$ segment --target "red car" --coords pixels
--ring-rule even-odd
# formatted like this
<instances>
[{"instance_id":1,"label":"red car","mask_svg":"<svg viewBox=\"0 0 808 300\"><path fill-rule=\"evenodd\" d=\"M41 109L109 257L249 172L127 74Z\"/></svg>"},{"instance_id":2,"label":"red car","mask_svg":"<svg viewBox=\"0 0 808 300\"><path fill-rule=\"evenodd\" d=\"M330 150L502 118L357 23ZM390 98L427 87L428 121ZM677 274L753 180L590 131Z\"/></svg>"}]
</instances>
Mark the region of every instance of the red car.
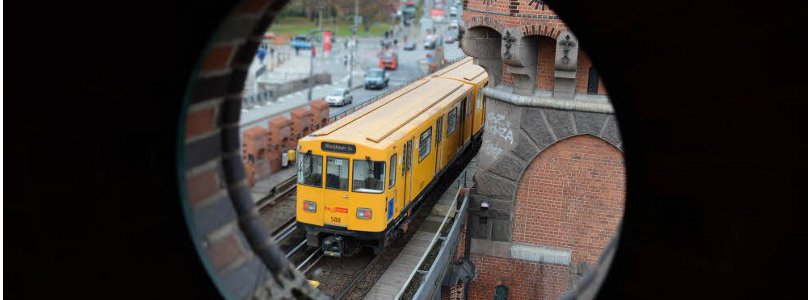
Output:
<instances>
[{"instance_id":1,"label":"red car","mask_svg":"<svg viewBox=\"0 0 808 300\"><path fill-rule=\"evenodd\" d=\"M389 50L382 53L379 57L379 67L385 69L393 69L393 70L397 69L398 61L397 53L391 50Z\"/></svg>"}]
</instances>

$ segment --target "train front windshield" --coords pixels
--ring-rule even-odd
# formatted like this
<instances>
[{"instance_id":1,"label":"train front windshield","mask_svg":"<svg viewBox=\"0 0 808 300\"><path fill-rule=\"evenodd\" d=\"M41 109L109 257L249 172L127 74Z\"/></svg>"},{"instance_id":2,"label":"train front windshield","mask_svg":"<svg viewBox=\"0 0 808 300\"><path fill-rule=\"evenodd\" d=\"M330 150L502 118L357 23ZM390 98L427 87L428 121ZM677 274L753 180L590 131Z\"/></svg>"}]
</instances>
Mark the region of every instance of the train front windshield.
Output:
<instances>
[{"instance_id":1,"label":"train front windshield","mask_svg":"<svg viewBox=\"0 0 808 300\"><path fill-rule=\"evenodd\" d=\"M317 155L313 155L309 153L299 153L295 156L300 158L298 165L298 183L309 186L318 187L322 187L322 179L323 161L322 156Z\"/></svg>"},{"instance_id":2,"label":"train front windshield","mask_svg":"<svg viewBox=\"0 0 808 300\"><path fill-rule=\"evenodd\" d=\"M351 192L370 193L383 193L386 173L386 162L357 159L353 161L352 188ZM324 187L322 178L323 172L323 156L306 153L298 153L296 157L300 157L297 166L297 183L303 185L320 188ZM348 191L349 173L349 159L334 157L326 157L326 173L325 188L336 190Z\"/></svg>"},{"instance_id":3,"label":"train front windshield","mask_svg":"<svg viewBox=\"0 0 808 300\"><path fill-rule=\"evenodd\" d=\"M381 193L384 191L385 169L385 162L365 160L354 160L353 181L353 192L372 193Z\"/></svg>"}]
</instances>

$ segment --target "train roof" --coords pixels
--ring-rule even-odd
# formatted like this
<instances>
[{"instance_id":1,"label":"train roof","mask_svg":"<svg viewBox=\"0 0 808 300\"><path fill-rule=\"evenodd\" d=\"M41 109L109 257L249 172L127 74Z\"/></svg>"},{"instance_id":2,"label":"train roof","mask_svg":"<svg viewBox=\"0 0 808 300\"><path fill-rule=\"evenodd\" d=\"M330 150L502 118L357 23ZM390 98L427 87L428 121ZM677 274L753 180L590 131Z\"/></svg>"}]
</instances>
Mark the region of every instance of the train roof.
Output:
<instances>
[{"instance_id":1,"label":"train roof","mask_svg":"<svg viewBox=\"0 0 808 300\"><path fill-rule=\"evenodd\" d=\"M362 144L373 148L384 149L397 141L401 134L411 131L412 127L419 124L463 94L471 90L471 86L457 81L445 79L420 80L414 84L416 88L410 88L406 91L394 93L351 115L314 132L312 136L305 139L340 142L355 144Z\"/></svg>"},{"instance_id":2,"label":"train roof","mask_svg":"<svg viewBox=\"0 0 808 300\"><path fill-rule=\"evenodd\" d=\"M361 144L378 149L384 149L399 141L404 135L439 111L449 105L456 99L472 89L463 77L463 72L467 72L466 77L485 78L477 73L485 71L480 67L473 64L470 57L437 71L434 75L421 79L383 97L367 107L322 128L303 140L313 141L317 140L356 144Z\"/></svg>"},{"instance_id":3,"label":"train roof","mask_svg":"<svg viewBox=\"0 0 808 300\"><path fill-rule=\"evenodd\" d=\"M487 78L487 74L483 68L477 65L473 64L473 57L466 57L459 62L437 71L430 76L435 77L453 79L476 84L477 84L483 81Z\"/></svg>"}]
</instances>

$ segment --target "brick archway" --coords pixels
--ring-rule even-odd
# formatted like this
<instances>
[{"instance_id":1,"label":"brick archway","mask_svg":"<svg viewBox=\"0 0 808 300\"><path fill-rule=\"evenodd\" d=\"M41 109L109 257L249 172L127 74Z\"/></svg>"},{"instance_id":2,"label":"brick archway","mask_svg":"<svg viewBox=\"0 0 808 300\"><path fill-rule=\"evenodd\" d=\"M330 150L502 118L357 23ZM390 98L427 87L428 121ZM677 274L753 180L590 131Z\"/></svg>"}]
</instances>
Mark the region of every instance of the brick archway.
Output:
<instances>
[{"instance_id":1,"label":"brick archway","mask_svg":"<svg viewBox=\"0 0 808 300\"><path fill-rule=\"evenodd\" d=\"M180 123L182 142L179 146L180 162L178 173L179 181L185 183L180 192L190 232L202 262L222 295L233 299L256 298L291 298L295 295L306 295L315 299L324 298L323 294L306 283L305 278L289 264L284 255L270 237L269 232L260 221L247 185L241 161L239 134L239 121L242 102L241 95L249 66L266 30L287 1L244 0L223 20L201 58L198 69L190 79Z\"/></svg>"},{"instance_id":2,"label":"brick archway","mask_svg":"<svg viewBox=\"0 0 808 300\"><path fill-rule=\"evenodd\" d=\"M505 27L496 19L492 18L488 16L474 16L464 24L466 31L467 31L475 27L487 27L492 29L496 31L501 34L503 34Z\"/></svg>"},{"instance_id":3,"label":"brick archway","mask_svg":"<svg viewBox=\"0 0 808 300\"><path fill-rule=\"evenodd\" d=\"M517 38L532 36L543 36L551 38L557 40L562 33L566 31L566 29L562 29L557 27L550 24L536 24L534 25L528 25L522 26L515 28Z\"/></svg>"},{"instance_id":4,"label":"brick archway","mask_svg":"<svg viewBox=\"0 0 808 300\"><path fill-rule=\"evenodd\" d=\"M609 254L613 252L623 211L625 190L624 169L622 151L606 138L590 133L579 133L566 136L550 143L535 152L511 151L496 163L499 167L491 168L494 178L484 174L476 182L485 189L489 181L517 178L510 189L514 191L510 200L503 194L489 196L492 223L491 242L482 243L493 249L506 245L511 252L489 252L478 250L485 254L475 257L475 264L483 266L488 270L480 275L480 281L472 287L472 298L488 298L495 282L504 282L513 291L515 299L557 299L569 291L586 285L581 278L591 267L601 268L610 264ZM550 250L535 255L549 255L553 252L565 252L569 254L567 262L541 259L513 258L513 251L525 248ZM525 142L532 143L528 135L520 135L518 148L526 148ZM517 156L511 157L516 152L530 155L523 160ZM472 223L476 231L483 230L483 226ZM498 173L503 169L513 170L510 174ZM561 134L561 125L555 128ZM486 235L475 238L487 239Z\"/></svg>"},{"instance_id":5,"label":"brick archway","mask_svg":"<svg viewBox=\"0 0 808 300\"><path fill-rule=\"evenodd\" d=\"M573 263L585 262L592 266L598 263L598 257L616 231L622 216L625 194L625 180L624 161L621 151L603 139L586 134L566 138L555 143L536 155L527 166L519 179L514 202L513 242L548 245L571 249ZM529 219L536 220L533 224Z\"/></svg>"}]
</instances>

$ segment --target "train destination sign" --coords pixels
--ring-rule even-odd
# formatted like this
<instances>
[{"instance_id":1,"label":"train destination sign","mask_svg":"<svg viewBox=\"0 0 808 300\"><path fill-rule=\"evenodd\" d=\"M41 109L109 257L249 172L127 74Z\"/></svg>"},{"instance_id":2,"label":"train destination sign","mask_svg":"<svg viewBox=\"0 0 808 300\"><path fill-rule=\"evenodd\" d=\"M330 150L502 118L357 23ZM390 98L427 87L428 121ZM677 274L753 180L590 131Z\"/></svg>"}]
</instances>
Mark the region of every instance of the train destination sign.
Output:
<instances>
[{"instance_id":1,"label":"train destination sign","mask_svg":"<svg viewBox=\"0 0 808 300\"><path fill-rule=\"evenodd\" d=\"M355 154L356 152L356 145L344 144L326 142L322 142L321 147L323 151L335 152L351 154Z\"/></svg>"}]
</instances>

